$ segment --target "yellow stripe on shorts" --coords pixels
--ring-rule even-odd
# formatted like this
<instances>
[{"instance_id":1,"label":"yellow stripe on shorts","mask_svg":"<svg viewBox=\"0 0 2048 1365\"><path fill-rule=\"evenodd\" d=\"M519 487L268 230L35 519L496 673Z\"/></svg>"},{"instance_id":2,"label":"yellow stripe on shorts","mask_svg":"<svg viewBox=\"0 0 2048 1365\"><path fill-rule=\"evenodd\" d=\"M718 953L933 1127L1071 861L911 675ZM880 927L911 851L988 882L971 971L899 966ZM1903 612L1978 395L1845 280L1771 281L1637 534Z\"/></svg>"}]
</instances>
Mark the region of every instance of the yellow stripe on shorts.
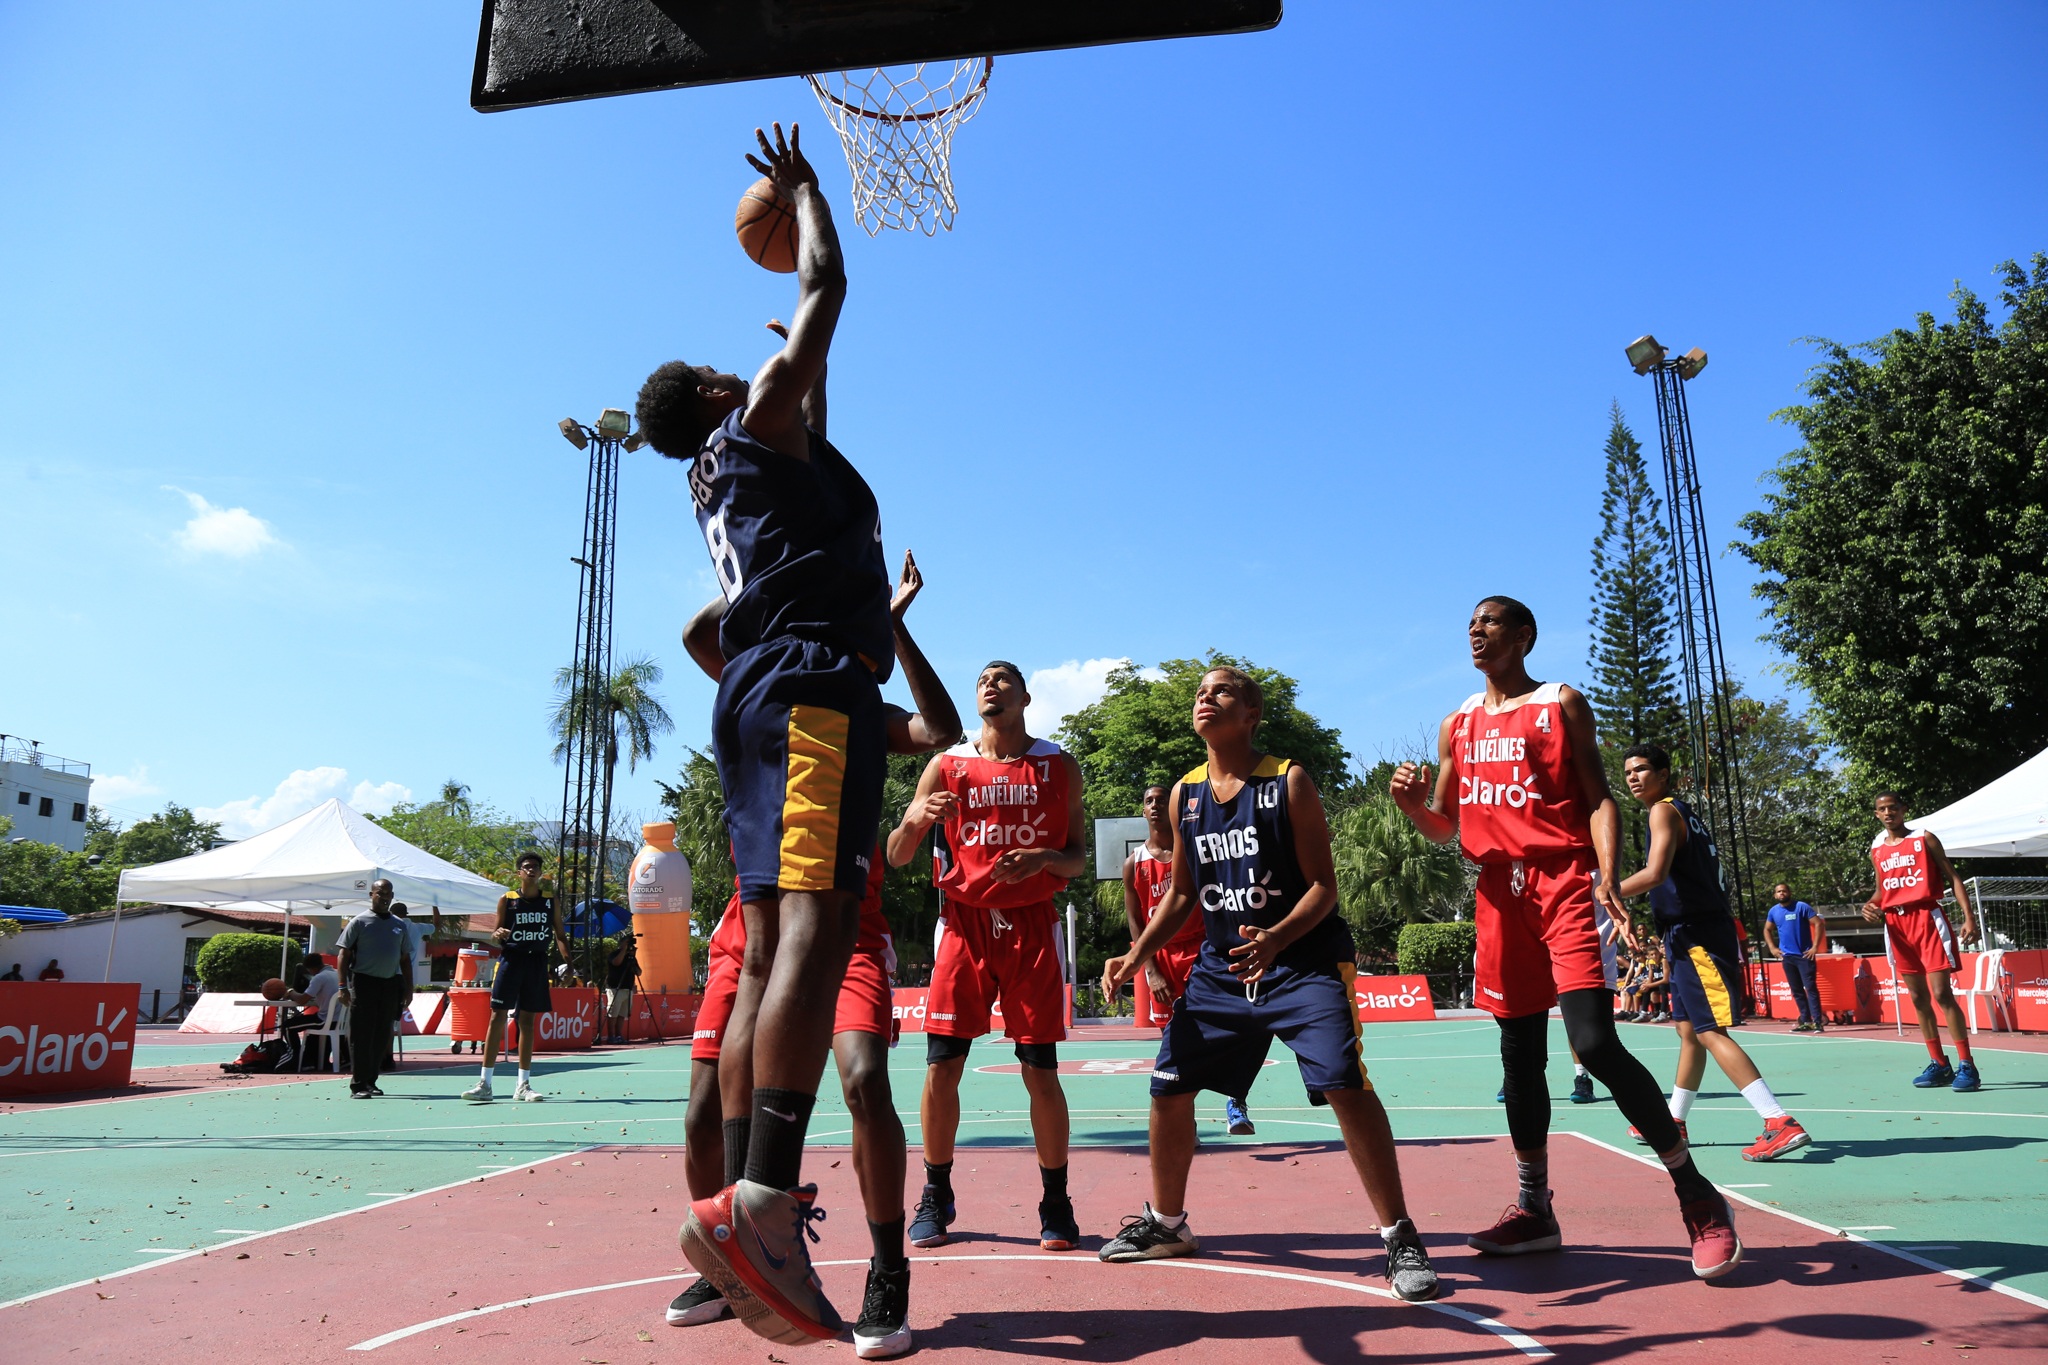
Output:
<instances>
[{"instance_id":1,"label":"yellow stripe on shorts","mask_svg":"<svg viewBox=\"0 0 2048 1365\"><path fill-rule=\"evenodd\" d=\"M1362 1019L1355 985L1357 970L1355 963L1340 962L1338 966L1350 1009L1350 1023L1354 1038L1360 1044L1358 1063L1364 1090L1373 1091L1374 1087L1363 1059L1362 1050Z\"/></svg>"},{"instance_id":2,"label":"yellow stripe on shorts","mask_svg":"<svg viewBox=\"0 0 2048 1365\"><path fill-rule=\"evenodd\" d=\"M1688 955L1699 979L1716 1024L1724 1028L1732 1027L1734 1023L1733 1001L1725 980L1712 956L1702 947L1695 945L1690 947Z\"/></svg>"},{"instance_id":3,"label":"yellow stripe on shorts","mask_svg":"<svg viewBox=\"0 0 2048 1365\"><path fill-rule=\"evenodd\" d=\"M816 892L834 890L850 723L848 715L820 707L792 705L787 724L787 759L778 888L788 891Z\"/></svg>"}]
</instances>

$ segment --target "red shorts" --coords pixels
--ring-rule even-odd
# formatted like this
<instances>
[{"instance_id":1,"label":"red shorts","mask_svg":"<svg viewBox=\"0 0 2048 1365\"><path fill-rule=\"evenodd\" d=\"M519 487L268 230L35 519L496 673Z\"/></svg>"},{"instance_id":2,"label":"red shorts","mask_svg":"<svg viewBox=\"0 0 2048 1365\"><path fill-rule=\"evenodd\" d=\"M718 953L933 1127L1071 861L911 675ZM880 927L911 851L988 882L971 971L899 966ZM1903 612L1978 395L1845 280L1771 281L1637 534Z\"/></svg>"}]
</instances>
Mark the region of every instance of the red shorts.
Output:
<instances>
[{"instance_id":1,"label":"red shorts","mask_svg":"<svg viewBox=\"0 0 2048 1365\"><path fill-rule=\"evenodd\" d=\"M1883 924L1887 946L1895 971L1902 975L1922 975L1934 972L1954 973L1960 970L1959 948L1952 928L1937 904L1885 911Z\"/></svg>"},{"instance_id":2,"label":"red shorts","mask_svg":"<svg viewBox=\"0 0 2048 1365\"><path fill-rule=\"evenodd\" d=\"M1599 866L1593 850L1583 849L1516 862L1483 865L1479 873L1476 898L1477 955L1475 1005L1498 1017L1518 1017L1548 1010L1562 992L1606 987L1592 891L1592 874Z\"/></svg>"},{"instance_id":3,"label":"red shorts","mask_svg":"<svg viewBox=\"0 0 2048 1365\"><path fill-rule=\"evenodd\" d=\"M893 1027L892 994L885 945L863 934L852 955L836 1001L833 1033L864 1032L889 1037ZM744 951L745 935L743 926L730 935L723 919L708 947L709 968L704 996L697 1014L691 1050L692 1060L715 1062L720 1058L723 1037L733 1009ZM737 910L730 917L738 922Z\"/></svg>"},{"instance_id":4,"label":"red shorts","mask_svg":"<svg viewBox=\"0 0 2048 1365\"><path fill-rule=\"evenodd\" d=\"M1066 1037L1066 995L1058 947L1058 915L1050 900L1031 906L994 910L949 901L944 905L926 1007L926 1032L945 1036L975 1038L991 1030L991 1006L999 1007L1005 1036L1015 1042L1033 1044L1062 1042Z\"/></svg>"},{"instance_id":5,"label":"red shorts","mask_svg":"<svg viewBox=\"0 0 2048 1365\"><path fill-rule=\"evenodd\" d=\"M1190 948L1177 948L1171 943L1155 953L1152 962L1166 979L1171 993L1162 1000L1152 994L1145 973L1140 971L1136 981L1136 1022L1141 1026L1164 1028L1171 1022L1173 1006L1185 992L1189 976L1200 954L1201 939Z\"/></svg>"}]
</instances>

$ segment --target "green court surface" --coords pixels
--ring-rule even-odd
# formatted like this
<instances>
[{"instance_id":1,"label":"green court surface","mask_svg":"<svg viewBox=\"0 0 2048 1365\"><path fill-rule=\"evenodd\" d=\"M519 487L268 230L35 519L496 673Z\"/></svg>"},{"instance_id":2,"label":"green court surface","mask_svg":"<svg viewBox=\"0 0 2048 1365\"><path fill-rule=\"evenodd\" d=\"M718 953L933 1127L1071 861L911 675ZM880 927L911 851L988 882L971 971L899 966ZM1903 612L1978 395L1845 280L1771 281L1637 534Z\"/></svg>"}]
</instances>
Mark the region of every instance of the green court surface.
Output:
<instances>
[{"instance_id":1,"label":"green court surface","mask_svg":"<svg viewBox=\"0 0 2048 1365\"><path fill-rule=\"evenodd\" d=\"M535 1076L549 1103L470 1106L457 1097L476 1069L415 1053L412 1072L385 1078L386 1098L353 1102L338 1079L23 1108L0 1117L0 1155L10 1234L0 1246L0 1302L149 1263L161 1255L332 1216L593 1144L681 1147L689 1063L685 1047L667 1045L540 1059ZM2048 1053L1978 1049L1987 1085L1973 1096L1910 1087L1926 1055L1916 1041L1848 1037L1806 1038L1749 1029L1741 1037L1791 1112L1814 1134L1815 1146L1775 1164L1745 1164L1738 1155L1761 1125L1714 1069L1689 1124L1702 1169L1737 1195L2048 1300L2048 1253L2040 1233L2048 1199ZM1494 1025L1482 1020L1369 1025L1367 1061L1401 1139L1504 1134ZM1090 1040L1086 1029L1061 1049L1065 1082L1077 1144L1143 1146L1151 1048L1140 1038ZM1007 1047L977 1044L963 1088L960 1170L971 1173L974 1147L1028 1144L1024 1094ZM1259 1136L1224 1136L1219 1099L1202 1097L1204 1143L1328 1142L1335 1124L1308 1105L1281 1047L1249 1097ZM1579 1107L1564 1101L1571 1075L1560 1026L1552 1028L1555 1125L1638 1154L1610 1100ZM914 1145L923 1041L914 1033L893 1056L892 1081ZM1677 1040L1668 1028L1623 1025L1624 1041L1668 1083ZM829 1076L811 1131L819 1146L844 1145L849 1121ZM1599 1189L1559 1189L1558 1208L1569 1235L1571 1209L1601 1200ZM1129 1209L1082 1209L1083 1226L1109 1231ZM680 1156L673 1183L658 1193L684 1211ZM1513 1195L1513 1170L1498 1172L1501 1202ZM500 1096L510 1095L510 1072L500 1066ZM210 1054L240 1045L196 1045Z\"/></svg>"}]
</instances>

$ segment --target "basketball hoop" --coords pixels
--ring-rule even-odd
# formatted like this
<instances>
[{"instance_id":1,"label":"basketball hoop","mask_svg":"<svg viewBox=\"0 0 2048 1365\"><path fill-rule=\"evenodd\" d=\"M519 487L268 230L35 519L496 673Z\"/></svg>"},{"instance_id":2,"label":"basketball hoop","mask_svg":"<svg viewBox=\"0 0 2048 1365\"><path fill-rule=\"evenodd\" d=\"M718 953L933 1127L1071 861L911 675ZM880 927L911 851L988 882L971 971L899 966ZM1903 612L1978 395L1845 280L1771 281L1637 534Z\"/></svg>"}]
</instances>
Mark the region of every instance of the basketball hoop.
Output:
<instances>
[{"instance_id":1,"label":"basketball hoop","mask_svg":"<svg viewBox=\"0 0 2048 1365\"><path fill-rule=\"evenodd\" d=\"M807 79L839 136L851 174L854 208L870 236L885 228L901 230L915 227L930 237L942 227L950 231L957 206L950 175L951 140L956 129L974 115L986 91L993 66L992 56L903 67L809 75Z\"/></svg>"}]
</instances>

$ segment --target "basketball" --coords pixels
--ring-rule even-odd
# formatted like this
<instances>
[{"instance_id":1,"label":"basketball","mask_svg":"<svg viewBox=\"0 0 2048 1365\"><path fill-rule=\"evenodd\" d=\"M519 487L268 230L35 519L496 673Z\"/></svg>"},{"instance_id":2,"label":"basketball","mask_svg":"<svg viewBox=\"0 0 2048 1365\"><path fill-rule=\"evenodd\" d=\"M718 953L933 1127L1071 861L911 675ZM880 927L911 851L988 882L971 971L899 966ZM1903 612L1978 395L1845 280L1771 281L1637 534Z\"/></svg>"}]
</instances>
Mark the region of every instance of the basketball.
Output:
<instances>
[{"instance_id":1,"label":"basketball","mask_svg":"<svg viewBox=\"0 0 2048 1365\"><path fill-rule=\"evenodd\" d=\"M286 984L282 979L272 978L265 981L261 988L261 993L266 1000L275 1001L282 999L286 991Z\"/></svg>"},{"instance_id":2,"label":"basketball","mask_svg":"<svg viewBox=\"0 0 2048 1365\"><path fill-rule=\"evenodd\" d=\"M796 220L793 204L777 194L770 179L763 177L747 188L739 202L735 216L735 231L740 243L750 258L766 269L779 273L793 273L796 268Z\"/></svg>"}]
</instances>

